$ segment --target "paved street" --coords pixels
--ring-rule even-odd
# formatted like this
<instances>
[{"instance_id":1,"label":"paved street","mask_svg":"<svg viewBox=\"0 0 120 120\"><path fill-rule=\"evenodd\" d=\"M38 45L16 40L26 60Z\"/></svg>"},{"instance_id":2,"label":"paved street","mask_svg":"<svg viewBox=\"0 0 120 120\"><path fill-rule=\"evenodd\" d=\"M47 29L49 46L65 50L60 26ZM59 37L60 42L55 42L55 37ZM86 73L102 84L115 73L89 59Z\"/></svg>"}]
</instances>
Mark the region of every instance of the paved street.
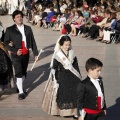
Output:
<instances>
[{"instance_id":1,"label":"paved street","mask_svg":"<svg viewBox=\"0 0 120 120\"><path fill-rule=\"evenodd\" d=\"M40 59L36 64L34 69L31 72L30 69L34 61L32 52L31 55L28 70L28 74L27 79L25 82L25 86L29 93L26 99L24 100L18 100L18 94L5 95L1 96L0 101L0 120L72 120L72 118L57 117L49 115L43 111L41 107L44 88L46 82L49 75L49 66L53 52L54 46L56 42L56 41L61 34L60 32L56 31L53 32L51 29L36 28L38 27L31 25L27 21L25 17L24 19L24 23L30 25L32 28L37 45L39 50L44 48L44 52L41 54ZM107 119L105 120L120 120L120 67L120 44L105 44L90 40L86 40L82 38L79 36L75 37L71 36L73 48L78 58L79 65L80 69L83 79L85 78L87 74L85 68L85 63L88 58L93 57L100 59L103 63L104 65L102 73L105 90L106 99L107 107L108 107L107 112ZM9 26L13 24L12 17L8 15L9 16L0 16L0 21L3 23L4 29Z\"/></svg>"}]
</instances>

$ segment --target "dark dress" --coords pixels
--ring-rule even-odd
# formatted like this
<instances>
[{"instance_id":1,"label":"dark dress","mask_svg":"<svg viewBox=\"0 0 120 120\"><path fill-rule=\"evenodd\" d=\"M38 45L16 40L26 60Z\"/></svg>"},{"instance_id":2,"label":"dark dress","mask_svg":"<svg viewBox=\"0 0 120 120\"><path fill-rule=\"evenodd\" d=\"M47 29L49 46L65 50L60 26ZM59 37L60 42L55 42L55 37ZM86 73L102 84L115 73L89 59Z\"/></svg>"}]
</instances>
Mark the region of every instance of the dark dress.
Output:
<instances>
[{"instance_id":1,"label":"dark dress","mask_svg":"<svg viewBox=\"0 0 120 120\"><path fill-rule=\"evenodd\" d=\"M77 115L77 87L78 85L81 81L82 80L72 73L70 70L68 70L66 66L62 66L64 65L64 62L63 62L66 58L62 60L57 55L57 53L55 53L53 59L52 66L51 64L52 68L49 77L44 90L44 94L42 103L42 107L44 111L51 115L68 116ZM66 56L71 63L78 73L80 73L79 70L77 59L74 55L74 51L72 50L70 50L68 56ZM55 80L58 82L59 87L55 87L54 79ZM53 74L52 70L55 71ZM53 78L55 77L55 79ZM61 50L60 51L61 53Z\"/></svg>"},{"instance_id":2,"label":"dark dress","mask_svg":"<svg viewBox=\"0 0 120 120\"><path fill-rule=\"evenodd\" d=\"M0 47L0 85L5 86L9 84L12 77L13 77L12 64L12 63L9 57L6 52L2 49Z\"/></svg>"},{"instance_id":3,"label":"dark dress","mask_svg":"<svg viewBox=\"0 0 120 120\"><path fill-rule=\"evenodd\" d=\"M78 84L80 83L80 79L72 73L71 72L70 70L66 70L60 62L59 62L55 59L54 58L53 65L53 69L57 70L56 71L56 72L55 76L57 81L59 85L58 91L57 93L57 97L56 101L58 106L61 110L66 109L73 109L77 107L77 89L76 89ZM75 56L74 60L73 64L72 64L75 69L80 73L79 71L77 59Z\"/></svg>"}]
</instances>

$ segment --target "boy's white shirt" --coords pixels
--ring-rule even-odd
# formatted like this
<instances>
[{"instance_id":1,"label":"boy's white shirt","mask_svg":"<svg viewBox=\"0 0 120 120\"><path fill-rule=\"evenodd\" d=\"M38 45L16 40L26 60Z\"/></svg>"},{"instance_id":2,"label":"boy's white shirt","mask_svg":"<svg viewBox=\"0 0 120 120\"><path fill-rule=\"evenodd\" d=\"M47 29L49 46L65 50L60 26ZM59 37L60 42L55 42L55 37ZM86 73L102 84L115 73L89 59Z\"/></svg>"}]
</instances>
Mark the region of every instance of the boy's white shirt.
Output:
<instances>
[{"instance_id":1,"label":"boy's white shirt","mask_svg":"<svg viewBox=\"0 0 120 120\"><path fill-rule=\"evenodd\" d=\"M103 94L100 86L98 81L100 80L98 79L94 79L89 76L91 81L94 85L98 92L98 97L101 97L101 108L103 108L104 100Z\"/></svg>"}]
</instances>

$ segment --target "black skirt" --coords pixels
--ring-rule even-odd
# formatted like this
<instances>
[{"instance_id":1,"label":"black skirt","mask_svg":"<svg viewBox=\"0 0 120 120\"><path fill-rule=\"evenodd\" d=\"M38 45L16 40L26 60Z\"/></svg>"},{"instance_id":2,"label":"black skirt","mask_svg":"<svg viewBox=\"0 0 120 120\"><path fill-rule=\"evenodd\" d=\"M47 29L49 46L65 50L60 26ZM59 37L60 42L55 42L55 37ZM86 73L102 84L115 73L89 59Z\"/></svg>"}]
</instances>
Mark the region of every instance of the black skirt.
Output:
<instances>
[{"instance_id":1,"label":"black skirt","mask_svg":"<svg viewBox=\"0 0 120 120\"><path fill-rule=\"evenodd\" d=\"M70 71L65 69L62 64L55 59L54 58L53 67L56 71L55 78L56 76L57 81L59 84L58 92L57 93L57 97L56 101L58 106L61 110L64 109L72 109L77 108L77 87L80 82L81 82L79 78L76 76ZM78 64L77 62L77 58L75 58L73 63L73 67L79 72Z\"/></svg>"},{"instance_id":2,"label":"black skirt","mask_svg":"<svg viewBox=\"0 0 120 120\"><path fill-rule=\"evenodd\" d=\"M7 85L10 81L11 77L13 77L12 64L11 60L10 59L6 53L0 48L0 85Z\"/></svg>"}]
</instances>

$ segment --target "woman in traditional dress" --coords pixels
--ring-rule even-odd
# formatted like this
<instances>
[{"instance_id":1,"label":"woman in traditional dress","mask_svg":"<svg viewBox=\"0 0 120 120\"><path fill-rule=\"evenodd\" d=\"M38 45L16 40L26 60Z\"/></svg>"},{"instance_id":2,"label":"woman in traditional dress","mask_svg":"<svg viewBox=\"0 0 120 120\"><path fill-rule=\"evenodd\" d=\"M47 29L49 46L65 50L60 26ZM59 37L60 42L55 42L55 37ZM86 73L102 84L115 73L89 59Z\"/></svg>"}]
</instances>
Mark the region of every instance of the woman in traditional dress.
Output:
<instances>
[{"instance_id":1,"label":"woman in traditional dress","mask_svg":"<svg viewBox=\"0 0 120 120\"><path fill-rule=\"evenodd\" d=\"M42 106L43 110L52 115L69 116L73 116L77 115L77 86L81 81L81 76L78 65L77 58L74 53L74 52L71 47L71 40L69 36L61 36L58 40L56 44L54 52L51 63L51 70L49 78L45 87L43 101Z\"/></svg>"},{"instance_id":2,"label":"woman in traditional dress","mask_svg":"<svg viewBox=\"0 0 120 120\"><path fill-rule=\"evenodd\" d=\"M5 47L1 41L0 44L0 91L4 91L10 88L11 86L11 79L13 76L12 63L8 54L8 52L6 48Z\"/></svg>"},{"instance_id":3,"label":"woman in traditional dress","mask_svg":"<svg viewBox=\"0 0 120 120\"><path fill-rule=\"evenodd\" d=\"M0 23L0 41L4 42L4 30L1 20Z\"/></svg>"}]
</instances>

